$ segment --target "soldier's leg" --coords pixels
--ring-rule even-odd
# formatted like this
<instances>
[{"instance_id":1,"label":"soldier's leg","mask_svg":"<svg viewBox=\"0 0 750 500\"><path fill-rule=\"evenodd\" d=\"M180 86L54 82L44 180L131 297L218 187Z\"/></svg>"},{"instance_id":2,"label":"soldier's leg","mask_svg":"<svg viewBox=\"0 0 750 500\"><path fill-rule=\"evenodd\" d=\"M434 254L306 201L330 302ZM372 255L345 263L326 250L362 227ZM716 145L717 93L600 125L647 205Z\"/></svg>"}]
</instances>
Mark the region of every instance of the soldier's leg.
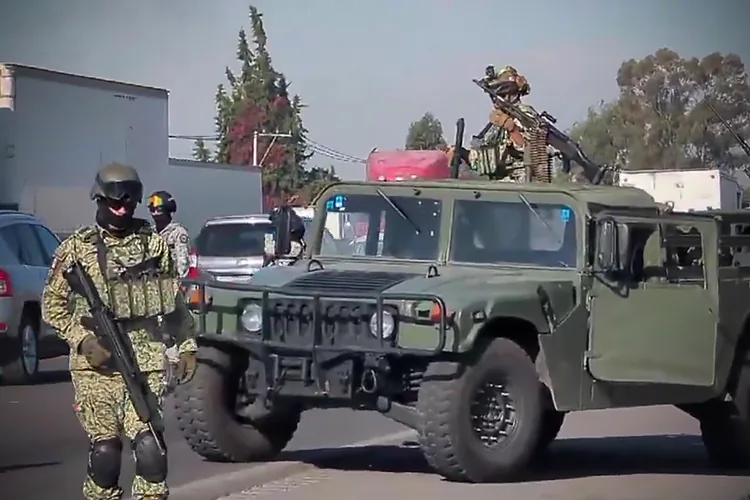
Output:
<instances>
[{"instance_id":1,"label":"soldier's leg","mask_svg":"<svg viewBox=\"0 0 750 500\"><path fill-rule=\"evenodd\" d=\"M74 388L75 402L74 408L78 419L90 441L87 474L83 487L84 498L88 500L113 500L120 499L123 492L118 485L122 452L122 442L120 438L121 426L121 404L124 387L120 376L108 376L89 371L72 371L71 376Z\"/></svg>"},{"instance_id":2,"label":"soldier's leg","mask_svg":"<svg viewBox=\"0 0 750 500\"><path fill-rule=\"evenodd\" d=\"M168 497L168 489L166 484L167 470L167 454L161 455L157 442L144 423L140 421L131 403L128 401L125 406L124 423L125 434L130 439L135 462L135 475L132 486L132 500L162 500ZM158 405L160 413L157 428L163 429L161 418L163 414L163 401L165 389L165 371L147 373L148 381L154 400Z\"/></svg>"}]
</instances>

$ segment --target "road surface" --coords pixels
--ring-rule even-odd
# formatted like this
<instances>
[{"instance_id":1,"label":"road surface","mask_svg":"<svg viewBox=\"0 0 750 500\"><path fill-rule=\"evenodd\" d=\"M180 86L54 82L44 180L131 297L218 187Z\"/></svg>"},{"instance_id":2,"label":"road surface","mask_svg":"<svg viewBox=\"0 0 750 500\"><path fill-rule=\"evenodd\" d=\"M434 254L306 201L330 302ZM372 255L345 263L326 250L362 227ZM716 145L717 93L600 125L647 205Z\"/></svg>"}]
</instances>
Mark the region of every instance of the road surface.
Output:
<instances>
[{"instance_id":1,"label":"road surface","mask_svg":"<svg viewBox=\"0 0 750 500\"><path fill-rule=\"evenodd\" d=\"M361 449L343 459L323 460L315 467L226 496L219 500L325 500L355 497L359 500L381 500L385 498L429 498L433 500L495 500L505 498L524 500L703 500L748 500L750 496L750 478L746 475L731 475L713 470L708 465L695 422L681 412L669 407L591 412L571 415L565 423L560 439L553 444L547 455L525 476L515 483L470 485L444 481L429 469L415 445L372 446ZM186 495L180 495L178 500L200 500Z\"/></svg>"},{"instance_id":2,"label":"road surface","mask_svg":"<svg viewBox=\"0 0 750 500\"><path fill-rule=\"evenodd\" d=\"M72 390L67 371L67 359L57 359L43 362L44 371L41 383L31 386L0 386L0 490L2 498L30 500L74 500L82 498L80 489L86 467L87 440L80 428L72 409ZM281 460L306 460L308 454L298 450L315 450L357 442L376 436L404 430L404 428L377 414L360 414L347 410L307 412L303 417L300 429ZM180 435L168 401L167 423L168 429L166 436L169 450L170 487L178 487L192 481L248 469L251 465L207 463L190 450ZM125 466L120 483L128 486L133 469L128 456L123 456ZM216 481L216 487L221 486L221 481Z\"/></svg>"},{"instance_id":3,"label":"road surface","mask_svg":"<svg viewBox=\"0 0 750 500\"><path fill-rule=\"evenodd\" d=\"M269 500L308 500L355 497L362 500L428 495L435 500L448 499L479 500L516 497L520 500L653 500L667 498L686 500L746 500L750 492L750 477L725 474L709 469L694 420L669 406L655 408L581 413L569 416L559 438L543 461L522 480L513 484L473 485L447 483L430 471L416 448L409 442L414 436L400 426L374 414L343 411L308 412L283 462L250 466L206 463L190 451L179 435L173 418L169 418L170 480L174 500L239 500L259 497ZM80 498L80 483L85 470L87 442L72 413L72 392L64 370L47 372L46 383L23 387L0 387L1 434L0 457L0 490L3 498L36 500ZM319 450L369 440L371 445L351 447L342 457L321 459ZM127 456L123 458L126 464L121 483L127 484L133 472ZM52 368L64 366L64 359L49 363Z\"/></svg>"}]
</instances>

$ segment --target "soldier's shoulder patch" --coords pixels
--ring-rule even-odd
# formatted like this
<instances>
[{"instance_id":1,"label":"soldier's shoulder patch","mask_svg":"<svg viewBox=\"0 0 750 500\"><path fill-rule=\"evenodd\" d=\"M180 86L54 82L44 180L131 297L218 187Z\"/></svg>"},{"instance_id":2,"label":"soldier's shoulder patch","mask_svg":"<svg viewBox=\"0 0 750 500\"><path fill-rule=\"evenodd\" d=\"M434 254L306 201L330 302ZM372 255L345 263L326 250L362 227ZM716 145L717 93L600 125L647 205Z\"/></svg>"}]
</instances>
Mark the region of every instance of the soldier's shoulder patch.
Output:
<instances>
[{"instance_id":1,"label":"soldier's shoulder patch","mask_svg":"<svg viewBox=\"0 0 750 500\"><path fill-rule=\"evenodd\" d=\"M187 244L189 240L189 238L187 232L180 232L178 239L178 241L182 244Z\"/></svg>"},{"instance_id":2,"label":"soldier's shoulder patch","mask_svg":"<svg viewBox=\"0 0 750 500\"><path fill-rule=\"evenodd\" d=\"M56 275L67 270L65 269L67 258L67 248L70 244L66 243L70 240L67 240L60 245L54 255L53 260L50 266L48 276Z\"/></svg>"}]
</instances>

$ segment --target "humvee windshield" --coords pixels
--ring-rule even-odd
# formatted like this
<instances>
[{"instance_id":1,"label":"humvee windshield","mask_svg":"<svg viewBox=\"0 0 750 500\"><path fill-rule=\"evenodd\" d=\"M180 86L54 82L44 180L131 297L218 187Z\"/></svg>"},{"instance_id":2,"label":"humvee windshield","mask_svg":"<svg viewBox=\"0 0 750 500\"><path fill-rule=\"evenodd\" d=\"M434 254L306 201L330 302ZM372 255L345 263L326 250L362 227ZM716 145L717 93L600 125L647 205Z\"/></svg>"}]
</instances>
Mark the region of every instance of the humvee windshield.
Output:
<instances>
[{"instance_id":1,"label":"humvee windshield","mask_svg":"<svg viewBox=\"0 0 750 500\"><path fill-rule=\"evenodd\" d=\"M346 226L343 232L349 237L335 248L322 248L320 254L324 256L355 257L380 257L392 259L419 260L436 260L438 256L440 221L442 204L439 200L416 197L391 196L382 194L336 194L327 199L325 205L325 217L340 217Z\"/></svg>"},{"instance_id":2,"label":"humvee windshield","mask_svg":"<svg viewBox=\"0 0 750 500\"><path fill-rule=\"evenodd\" d=\"M450 255L451 260L455 262L486 264L508 263L525 265L555 267L576 267L577 242L574 211L568 206L557 204L530 204L520 197L518 202L456 200L453 221L453 234Z\"/></svg>"}]
</instances>

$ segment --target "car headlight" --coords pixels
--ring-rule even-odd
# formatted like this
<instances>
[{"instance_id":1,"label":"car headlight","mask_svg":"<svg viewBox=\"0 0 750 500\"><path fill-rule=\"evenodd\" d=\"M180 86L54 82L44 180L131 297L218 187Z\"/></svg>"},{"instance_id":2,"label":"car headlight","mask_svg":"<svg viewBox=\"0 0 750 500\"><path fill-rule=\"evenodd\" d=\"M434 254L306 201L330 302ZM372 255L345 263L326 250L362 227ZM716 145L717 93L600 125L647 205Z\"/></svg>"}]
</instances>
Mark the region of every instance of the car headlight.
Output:
<instances>
[{"instance_id":1,"label":"car headlight","mask_svg":"<svg viewBox=\"0 0 750 500\"><path fill-rule=\"evenodd\" d=\"M392 314L387 311L382 311L382 334L384 339L389 339L393 335L395 328L395 320ZM378 314L374 313L370 318L369 327L372 334L376 336L378 335Z\"/></svg>"},{"instance_id":2,"label":"car headlight","mask_svg":"<svg viewBox=\"0 0 750 500\"><path fill-rule=\"evenodd\" d=\"M240 321L243 327L248 331L252 333L256 333L260 332L262 328L263 314L262 308L257 304L252 303L245 306L240 317Z\"/></svg>"}]
</instances>

